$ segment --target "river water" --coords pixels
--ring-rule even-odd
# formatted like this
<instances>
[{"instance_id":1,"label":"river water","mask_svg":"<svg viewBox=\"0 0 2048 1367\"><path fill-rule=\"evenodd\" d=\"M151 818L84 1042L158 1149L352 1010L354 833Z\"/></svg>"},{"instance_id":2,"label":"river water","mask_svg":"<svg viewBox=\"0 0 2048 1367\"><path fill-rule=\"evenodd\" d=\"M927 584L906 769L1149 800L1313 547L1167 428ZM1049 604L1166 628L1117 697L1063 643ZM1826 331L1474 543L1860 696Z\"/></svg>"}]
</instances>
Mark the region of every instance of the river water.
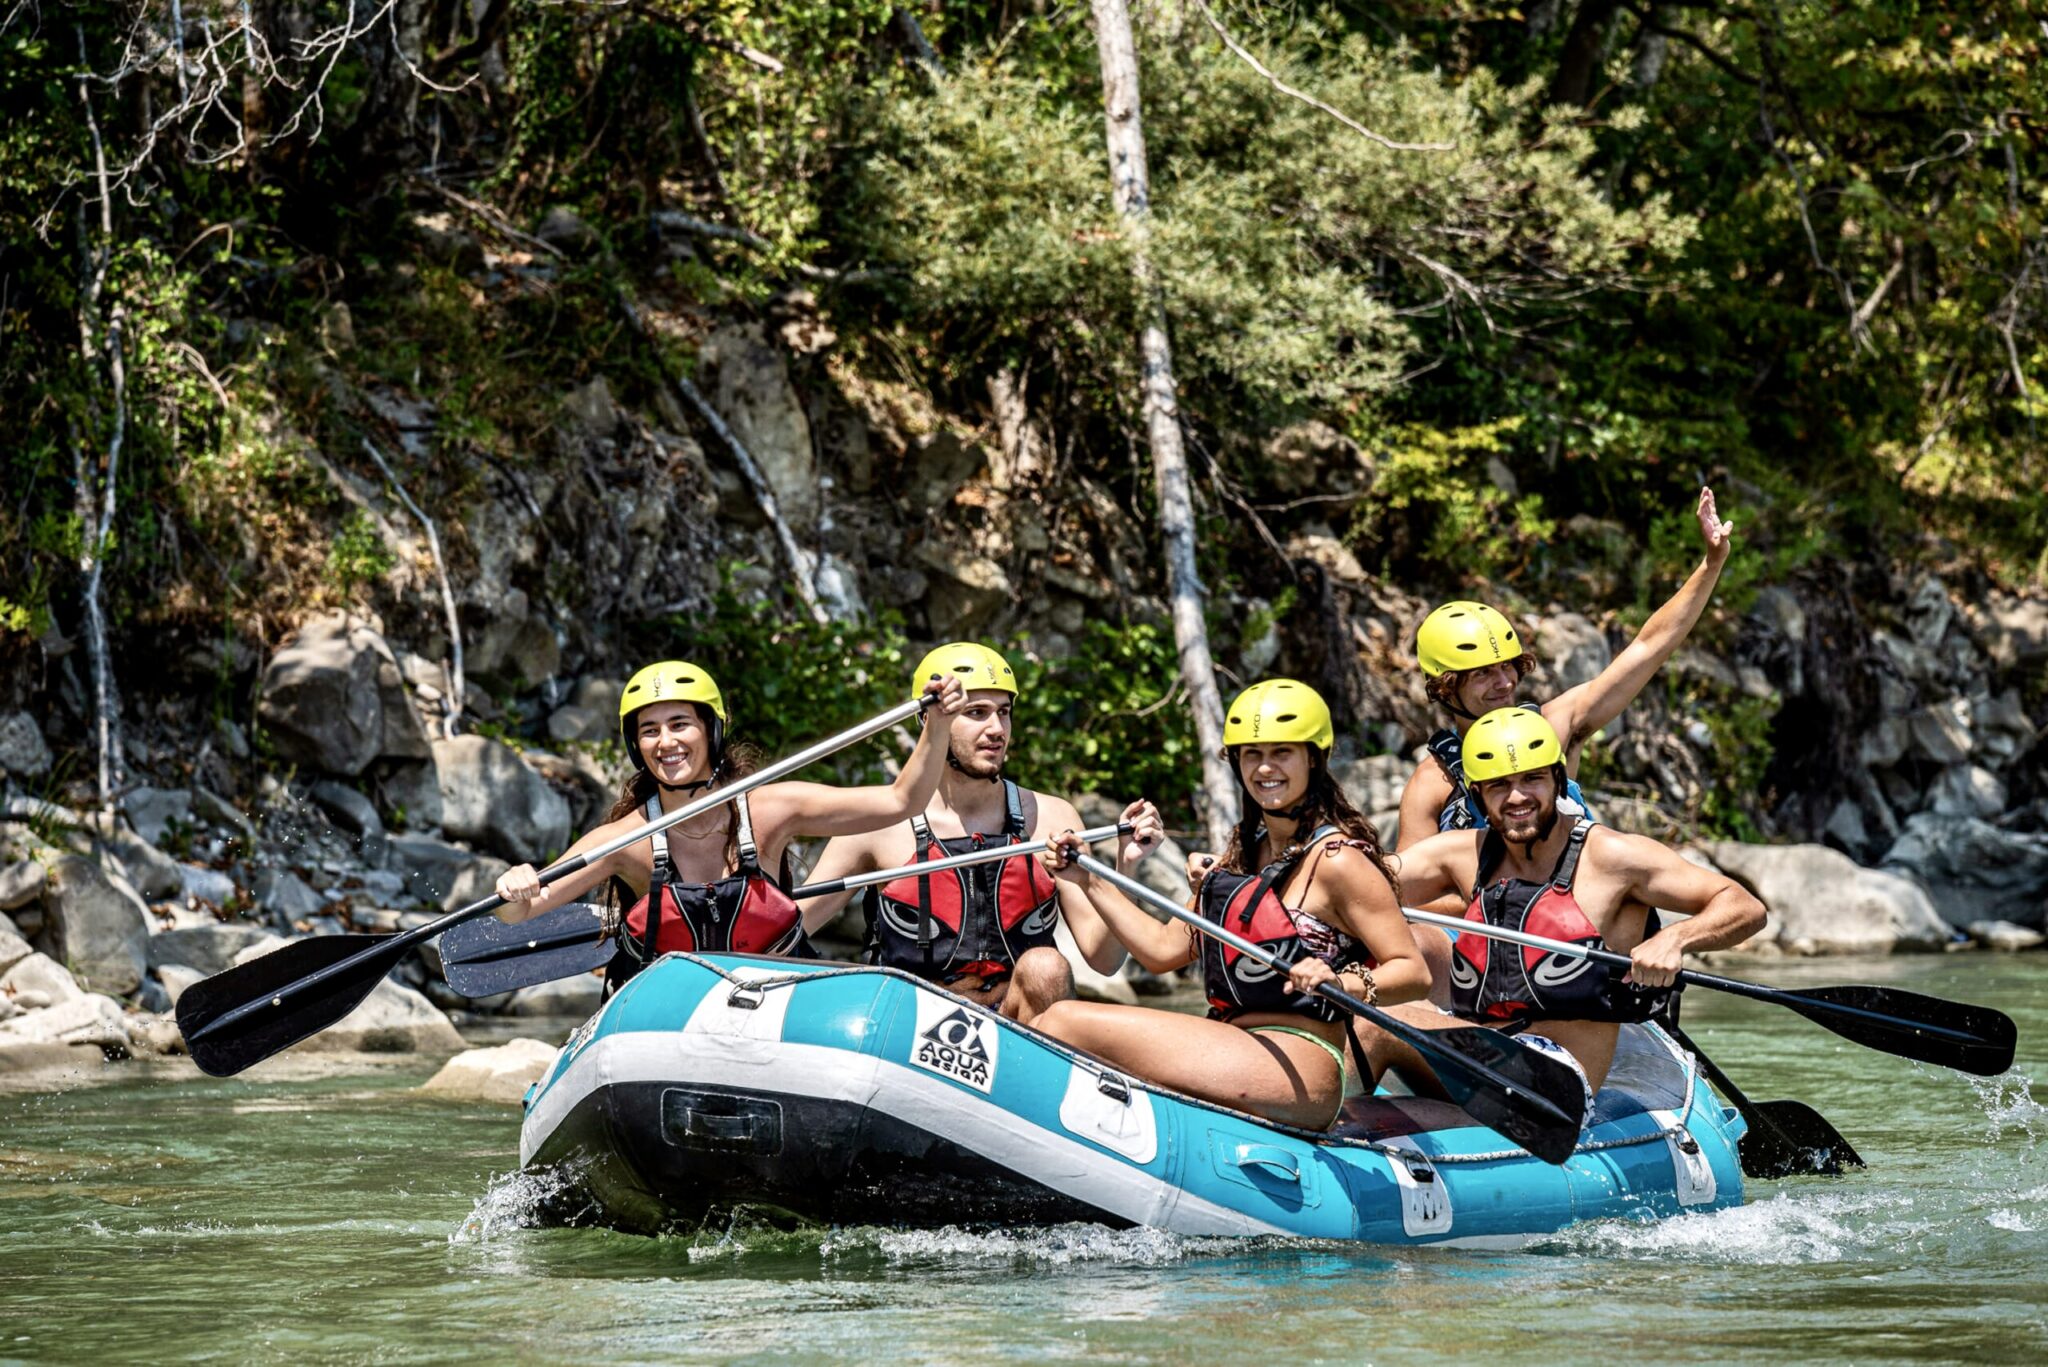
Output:
<instances>
[{"instance_id":1,"label":"river water","mask_svg":"<svg viewBox=\"0 0 2048 1367\"><path fill-rule=\"evenodd\" d=\"M783 1233L734 1221L684 1238L529 1228L535 1179L516 1175L517 1119L511 1109L431 1100L413 1090L432 1066L408 1063L347 1077L204 1080L184 1064L124 1065L113 1082L54 1094L0 1095L0 1361L547 1361L1026 1360L1562 1363L1723 1359L1817 1361L2048 1361L2048 1160L2048 1030L2048 954L1746 964L1734 972L1782 983L1879 982L2000 1007L2020 1023L2020 1061L2004 1080L1975 1080L1861 1050L1780 1009L1698 991L1686 994L1688 1031L1754 1098L1797 1097L1819 1108L1870 1163L1853 1177L1751 1184L1746 1207L1657 1224L1593 1223L1517 1254L1375 1249L1323 1243L1197 1239L1086 1226L1000 1232L841 1229Z\"/></svg>"}]
</instances>

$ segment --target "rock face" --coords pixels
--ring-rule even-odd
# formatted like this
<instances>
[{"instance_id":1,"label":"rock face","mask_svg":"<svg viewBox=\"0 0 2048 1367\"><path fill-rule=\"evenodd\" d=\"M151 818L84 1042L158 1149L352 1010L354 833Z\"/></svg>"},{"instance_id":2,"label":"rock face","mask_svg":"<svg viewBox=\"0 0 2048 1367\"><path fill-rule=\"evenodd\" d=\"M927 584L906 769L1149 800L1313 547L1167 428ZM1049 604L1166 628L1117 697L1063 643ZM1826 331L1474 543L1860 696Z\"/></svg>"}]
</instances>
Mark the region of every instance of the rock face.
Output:
<instances>
[{"instance_id":1,"label":"rock face","mask_svg":"<svg viewBox=\"0 0 2048 1367\"><path fill-rule=\"evenodd\" d=\"M506 1009L507 1014L526 1016L571 1016L585 1020L602 1004L603 978L585 973L521 989L514 993Z\"/></svg>"},{"instance_id":2,"label":"rock face","mask_svg":"<svg viewBox=\"0 0 2048 1367\"><path fill-rule=\"evenodd\" d=\"M1755 894L1766 905L1771 921L1758 940L1773 940L1790 954L1886 953L1901 949L1941 949L1953 935L1922 888L1910 879L1880 870L1863 869L1837 851L1818 845L1766 846L1722 841L1700 847L1715 866Z\"/></svg>"},{"instance_id":3,"label":"rock face","mask_svg":"<svg viewBox=\"0 0 2048 1367\"><path fill-rule=\"evenodd\" d=\"M387 855L388 869L406 879L406 894L420 901L452 907L455 894L480 884L487 886L511 865L491 856L478 854L459 846L422 836L392 836Z\"/></svg>"},{"instance_id":4,"label":"rock face","mask_svg":"<svg viewBox=\"0 0 2048 1367\"><path fill-rule=\"evenodd\" d=\"M354 838L360 857L367 863L380 866L385 856L386 839L383 825L374 805L364 794L344 784L324 779L312 785L308 795L329 815L335 827Z\"/></svg>"},{"instance_id":5,"label":"rock face","mask_svg":"<svg viewBox=\"0 0 2048 1367\"><path fill-rule=\"evenodd\" d=\"M1885 868L1911 874L1925 885L1935 904L1951 924L1963 925L1982 920L2006 920L2039 928L2044 922L2044 898L2048 898L2048 835L2011 832L1969 815L1948 815L1930 811L1913 814L1882 861Z\"/></svg>"},{"instance_id":6,"label":"rock face","mask_svg":"<svg viewBox=\"0 0 2048 1367\"><path fill-rule=\"evenodd\" d=\"M479 735L434 742L433 753L439 777L445 831L460 839L473 840L509 860L538 862L563 848L569 840L570 813L566 800L534 772L510 747Z\"/></svg>"},{"instance_id":7,"label":"rock face","mask_svg":"<svg viewBox=\"0 0 2048 1367\"><path fill-rule=\"evenodd\" d=\"M1535 647L1554 680L1547 697L1592 680L1612 662L1613 654L1605 635L1593 621L1578 613L1566 612L1542 619L1535 625ZM1614 733L1614 724L1610 722L1610 734Z\"/></svg>"},{"instance_id":8,"label":"rock face","mask_svg":"<svg viewBox=\"0 0 2048 1367\"><path fill-rule=\"evenodd\" d=\"M130 1051L130 1039L121 1005L108 996L95 993L78 995L48 1007L0 1023L0 1040L53 1044L98 1046L109 1057L125 1057Z\"/></svg>"},{"instance_id":9,"label":"rock face","mask_svg":"<svg viewBox=\"0 0 2048 1367\"><path fill-rule=\"evenodd\" d=\"M544 1075L558 1054L556 1048L539 1040L520 1038L492 1048L468 1050L449 1060L421 1089L450 1099L519 1105L527 1089Z\"/></svg>"},{"instance_id":10,"label":"rock face","mask_svg":"<svg viewBox=\"0 0 2048 1367\"><path fill-rule=\"evenodd\" d=\"M425 759L429 752L425 732L405 692L396 659L380 635L355 618L336 613L310 622L275 654L263 676L257 711L283 758L312 768L349 776L358 775L378 756Z\"/></svg>"},{"instance_id":11,"label":"rock face","mask_svg":"<svg viewBox=\"0 0 2048 1367\"><path fill-rule=\"evenodd\" d=\"M132 893L116 886L91 860L74 856L61 859L50 867L44 900L46 937L52 956L61 959L90 989L124 996L137 990L147 966L148 929L146 908Z\"/></svg>"},{"instance_id":12,"label":"rock face","mask_svg":"<svg viewBox=\"0 0 2048 1367\"><path fill-rule=\"evenodd\" d=\"M811 430L802 401L792 386L783 356L756 327L728 325L715 331L703 344L699 360L717 374L711 401L750 452L774 494L783 517L800 536L816 526L820 509L820 495Z\"/></svg>"}]
</instances>

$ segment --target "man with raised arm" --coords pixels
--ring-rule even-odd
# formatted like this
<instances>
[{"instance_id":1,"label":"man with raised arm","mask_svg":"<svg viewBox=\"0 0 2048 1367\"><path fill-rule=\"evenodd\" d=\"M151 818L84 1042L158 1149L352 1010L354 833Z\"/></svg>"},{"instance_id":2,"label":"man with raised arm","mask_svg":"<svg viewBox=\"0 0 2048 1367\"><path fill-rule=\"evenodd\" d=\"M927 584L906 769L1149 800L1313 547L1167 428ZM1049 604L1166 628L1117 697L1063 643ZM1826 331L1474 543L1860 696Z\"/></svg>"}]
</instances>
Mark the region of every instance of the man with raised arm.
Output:
<instances>
[{"instance_id":1,"label":"man with raised arm","mask_svg":"<svg viewBox=\"0 0 2048 1367\"><path fill-rule=\"evenodd\" d=\"M1514 705L1520 682L1533 666L1516 632L1500 612L1482 603L1459 601L1445 604L1428 615L1418 632L1417 652L1429 696L1449 714L1449 724L1426 742L1431 755L1419 763L1406 786L1401 803L1397 850L1404 851L1440 831L1480 828L1487 822L1461 761L1463 744L1474 721L1492 710ZM1702 487L1695 510L1707 553L1680 590L1653 615L1638 635L1599 676L1540 705L1539 711L1565 743L1565 789L1560 799L1586 811L1574 776L1586 743L1627 707L1687 636L1707 604L1730 551L1733 525L1719 520L1712 490Z\"/></svg>"},{"instance_id":2,"label":"man with raised arm","mask_svg":"<svg viewBox=\"0 0 2048 1367\"><path fill-rule=\"evenodd\" d=\"M1509 706L1485 714L1465 734L1464 770L1487 823L1483 829L1440 832L1394 857L1403 904L1414 905L1450 896L1465 904L1465 920L1629 955L1633 966L1624 974L1588 959L1531 949L1461 931L1449 957L1450 1010L1418 1003L1389 1009L1425 1029L1475 1022L1516 1033L1522 1043L1561 1058L1581 1075L1589 1108L1613 1061L1620 1023L1645 1020L1659 1012L1687 952L1731 948L1763 928L1766 911L1756 898L1731 879L1688 862L1656 840L1615 831L1561 811L1566 772L1562 739L1542 713ZM1389 1065L1426 1087L1434 1077L1414 1050L1361 1021L1358 1030L1376 1080ZM1688 918L1660 927L1657 906Z\"/></svg>"},{"instance_id":3,"label":"man with raised arm","mask_svg":"<svg viewBox=\"0 0 2048 1367\"><path fill-rule=\"evenodd\" d=\"M1028 1024L1052 1003L1074 996L1073 972L1054 942L1054 926L1063 914L1082 957L1100 973L1115 972L1125 955L1083 890L1048 873L1036 858L1001 859L934 875L900 877L869 891L867 961L908 971ZM1013 708L1019 692L1013 669L999 653L977 642L953 642L927 653L913 674L912 689L920 692L934 679L958 679L969 690L961 712L934 724L950 725L947 765L929 807L909 822L860 836L834 837L807 881L820 882L962 854L995 844L1027 842L1083 826L1071 801L1022 788L1001 773L1012 742ZM1135 829L1119 843L1118 867L1130 870L1163 838L1163 822L1149 800L1128 805L1119 818ZM814 932L839 915L851 892L805 899L805 930Z\"/></svg>"}]
</instances>

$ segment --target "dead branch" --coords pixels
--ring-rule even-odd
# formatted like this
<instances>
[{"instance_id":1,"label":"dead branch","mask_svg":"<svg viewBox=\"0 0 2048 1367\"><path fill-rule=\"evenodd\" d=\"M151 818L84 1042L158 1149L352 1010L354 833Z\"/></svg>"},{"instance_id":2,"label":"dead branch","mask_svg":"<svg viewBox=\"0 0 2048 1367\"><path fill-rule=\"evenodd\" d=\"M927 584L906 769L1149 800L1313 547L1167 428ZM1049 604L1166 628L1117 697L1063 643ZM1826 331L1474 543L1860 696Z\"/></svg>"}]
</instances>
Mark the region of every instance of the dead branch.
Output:
<instances>
[{"instance_id":1,"label":"dead branch","mask_svg":"<svg viewBox=\"0 0 2048 1367\"><path fill-rule=\"evenodd\" d=\"M1224 27L1204 0L1195 0L1195 6L1228 50L1249 66L1278 92L1325 113L1353 131L1390 150L1399 151L1447 151L1456 149L1455 142L1406 143L1393 140L1368 128L1326 103L1285 83L1236 40Z\"/></svg>"},{"instance_id":2,"label":"dead branch","mask_svg":"<svg viewBox=\"0 0 2048 1367\"><path fill-rule=\"evenodd\" d=\"M445 569L436 526L412 498L375 445L365 436L361 443L365 451L383 474L401 502L422 526L439 585L450 638L450 659L447 666L449 687L446 696L446 711L443 722L443 736L453 738L459 723L466 689L461 627L455 601Z\"/></svg>"},{"instance_id":3,"label":"dead branch","mask_svg":"<svg viewBox=\"0 0 2048 1367\"><path fill-rule=\"evenodd\" d=\"M815 592L813 560L801 549L787 521L782 517L775 495L750 452L688 376L675 372L666 376L674 392L697 415L728 450L770 526L787 561L796 593L815 621L822 625L829 619ZM631 296L622 286L618 296L621 311L633 330L658 355L653 336Z\"/></svg>"}]
</instances>

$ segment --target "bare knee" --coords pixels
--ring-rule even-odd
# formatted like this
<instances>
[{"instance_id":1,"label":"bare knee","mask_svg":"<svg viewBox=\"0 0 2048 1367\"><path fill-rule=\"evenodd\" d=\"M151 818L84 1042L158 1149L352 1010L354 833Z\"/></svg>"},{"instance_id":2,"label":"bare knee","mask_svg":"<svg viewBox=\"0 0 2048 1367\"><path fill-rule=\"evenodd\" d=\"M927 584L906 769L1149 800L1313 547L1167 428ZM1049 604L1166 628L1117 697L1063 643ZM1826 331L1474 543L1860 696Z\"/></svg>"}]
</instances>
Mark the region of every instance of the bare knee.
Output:
<instances>
[{"instance_id":1,"label":"bare knee","mask_svg":"<svg viewBox=\"0 0 2048 1367\"><path fill-rule=\"evenodd\" d=\"M1041 947L1028 950L1015 964L1003 1002L1004 1013L1023 1023L1033 1023L1052 1007L1075 997L1075 985L1071 967L1057 949Z\"/></svg>"}]
</instances>

